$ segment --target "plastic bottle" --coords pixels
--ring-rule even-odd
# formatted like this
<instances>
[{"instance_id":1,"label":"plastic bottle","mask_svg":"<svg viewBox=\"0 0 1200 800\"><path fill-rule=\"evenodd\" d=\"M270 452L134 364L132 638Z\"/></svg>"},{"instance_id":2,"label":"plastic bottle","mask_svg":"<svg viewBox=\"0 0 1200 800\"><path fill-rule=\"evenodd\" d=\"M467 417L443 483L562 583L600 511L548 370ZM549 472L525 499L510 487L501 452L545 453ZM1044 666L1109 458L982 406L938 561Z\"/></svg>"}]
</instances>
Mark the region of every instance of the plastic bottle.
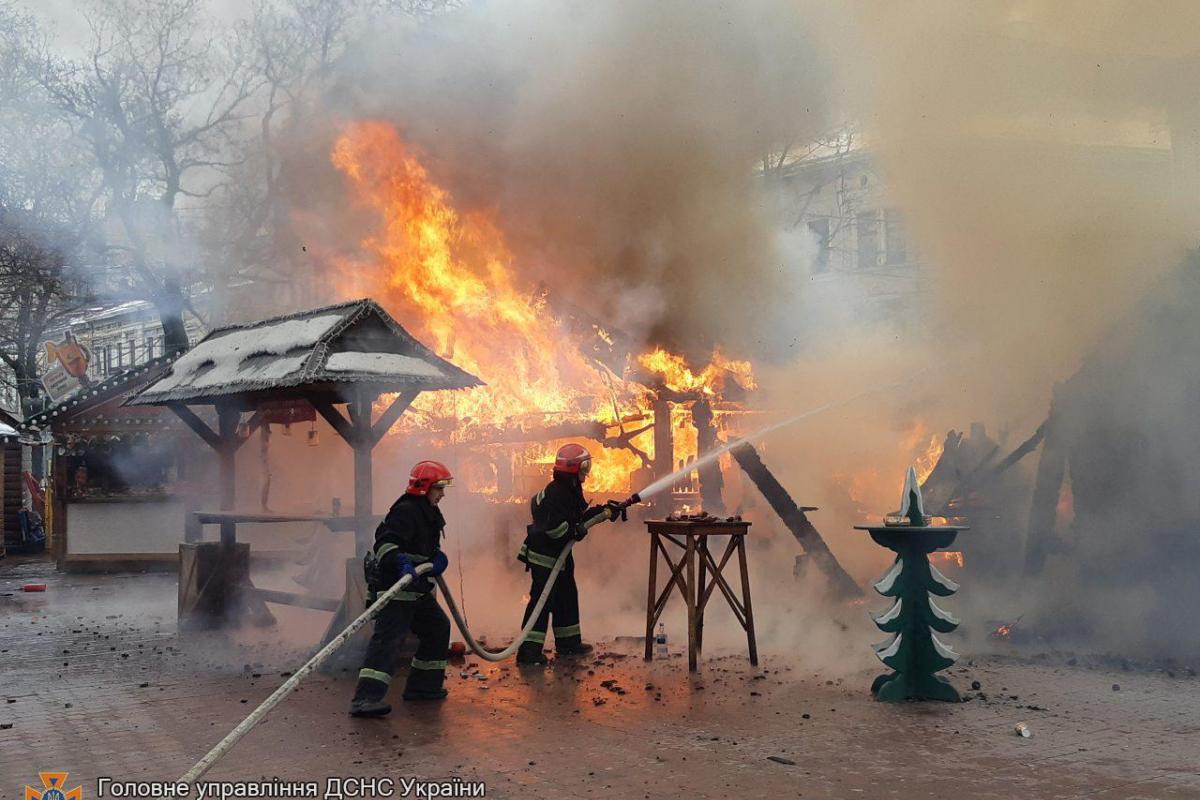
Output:
<instances>
[{"instance_id":1,"label":"plastic bottle","mask_svg":"<svg viewBox=\"0 0 1200 800\"><path fill-rule=\"evenodd\" d=\"M669 654L667 641L667 634L665 628L665 623L660 622L655 639L655 656L659 658L667 658Z\"/></svg>"}]
</instances>

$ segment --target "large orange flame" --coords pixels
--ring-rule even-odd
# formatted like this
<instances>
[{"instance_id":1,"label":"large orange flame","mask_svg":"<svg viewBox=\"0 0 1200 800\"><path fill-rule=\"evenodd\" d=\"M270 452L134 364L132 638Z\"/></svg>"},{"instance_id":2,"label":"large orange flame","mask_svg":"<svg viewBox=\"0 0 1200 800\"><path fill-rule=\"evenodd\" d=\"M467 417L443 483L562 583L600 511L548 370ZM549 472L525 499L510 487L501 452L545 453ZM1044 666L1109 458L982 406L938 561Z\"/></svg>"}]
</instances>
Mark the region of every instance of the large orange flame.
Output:
<instances>
[{"instance_id":1,"label":"large orange flame","mask_svg":"<svg viewBox=\"0 0 1200 800\"><path fill-rule=\"evenodd\" d=\"M436 416L490 420L519 417L530 412L557 413L582 410L604 396L605 386L597 366L586 361L576 348L561 348L561 331L549 314L542 297L515 284L513 257L493 220L483 213L459 215L446 191L432 182L425 168L389 124L361 121L347 127L335 145L332 162L351 179L359 198L378 211L384 221L380 231L362 244L386 266L370 289L420 338L445 357L481 378L488 387L465 393L426 393L416 407Z\"/></svg>"},{"instance_id":2,"label":"large orange flame","mask_svg":"<svg viewBox=\"0 0 1200 800\"><path fill-rule=\"evenodd\" d=\"M621 436L623 419L637 418L636 428L653 419L646 389L583 355L584 351L548 309L545 297L521 281L515 259L493 217L486 212L459 213L449 193L433 181L423 165L390 124L363 120L346 126L333 148L332 161L348 178L358 202L377 212L382 222L376 233L361 243L367 260L334 259L344 280L337 287L347 297L367 292L381 301L412 333L446 358L481 378L487 385L470 391L423 393L406 416L406 423L441 429L450 441L470 440L470 432L484 426L506 430L554 422L594 420L603 424L604 438ZM657 349L637 359L643 367L676 391L720 395L730 377L744 388L754 388L750 363L729 360L717 351L707 366L694 371L682 357ZM633 450L593 447L592 490L621 492L629 488L629 474L644 464ZM526 464L549 464L556 443L547 441L526 452ZM649 458L654 457L652 432L636 436L630 443ZM693 452L675 453L676 459L694 456L694 435L690 442Z\"/></svg>"}]
</instances>

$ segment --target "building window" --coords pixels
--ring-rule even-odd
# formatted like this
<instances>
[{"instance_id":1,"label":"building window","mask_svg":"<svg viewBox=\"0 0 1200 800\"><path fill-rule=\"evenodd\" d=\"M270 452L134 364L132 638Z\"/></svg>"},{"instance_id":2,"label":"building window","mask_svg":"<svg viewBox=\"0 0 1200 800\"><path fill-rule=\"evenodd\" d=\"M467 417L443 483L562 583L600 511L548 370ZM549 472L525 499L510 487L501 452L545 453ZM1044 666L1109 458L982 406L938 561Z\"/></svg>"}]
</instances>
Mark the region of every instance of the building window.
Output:
<instances>
[{"instance_id":1,"label":"building window","mask_svg":"<svg viewBox=\"0 0 1200 800\"><path fill-rule=\"evenodd\" d=\"M890 265L902 265L909 263L909 258L907 236L903 217L898 209L886 209L885 214L885 243L886 263Z\"/></svg>"},{"instance_id":2,"label":"building window","mask_svg":"<svg viewBox=\"0 0 1200 800\"><path fill-rule=\"evenodd\" d=\"M813 262L812 271L814 275L828 271L830 251L830 224L828 218L808 220L807 227L817 246L817 252Z\"/></svg>"},{"instance_id":3,"label":"building window","mask_svg":"<svg viewBox=\"0 0 1200 800\"><path fill-rule=\"evenodd\" d=\"M860 211L856 216L857 246L857 265L859 269L872 269L878 266L880 253L879 232L879 215L877 210Z\"/></svg>"}]
</instances>

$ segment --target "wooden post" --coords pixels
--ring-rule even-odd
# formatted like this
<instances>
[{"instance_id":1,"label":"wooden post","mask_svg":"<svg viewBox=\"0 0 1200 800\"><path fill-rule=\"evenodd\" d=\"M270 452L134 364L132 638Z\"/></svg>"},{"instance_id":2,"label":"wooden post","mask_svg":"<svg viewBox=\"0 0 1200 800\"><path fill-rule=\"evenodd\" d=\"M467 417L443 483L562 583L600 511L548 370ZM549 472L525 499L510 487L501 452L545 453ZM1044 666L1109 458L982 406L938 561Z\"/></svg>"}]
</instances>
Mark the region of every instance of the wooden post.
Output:
<instances>
[{"instance_id":1,"label":"wooden post","mask_svg":"<svg viewBox=\"0 0 1200 800\"><path fill-rule=\"evenodd\" d=\"M653 473L655 480L671 474L674 470L673 433L671 426L671 403L662 396L662 391L656 394L652 407L654 418L654 430L653 434L654 448ZM663 517L671 510L670 492L651 501L651 509L661 509Z\"/></svg>"},{"instance_id":2,"label":"wooden post","mask_svg":"<svg viewBox=\"0 0 1200 800\"><path fill-rule=\"evenodd\" d=\"M650 543L649 584L648 592L645 649L644 659L648 661L652 659L655 633L653 629L655 620L657 567L659 542L657 533L651 532L649 537Z\"/></svg>"},{"instance_id":3,"label":"wooden post","mask_svg":"<svg viewBox=\"0 0 1200 800\"><path fill-rule=\"evenodd\" d=\"M699 579L694 589L696 600L696 646L697 658L702 654L704 623L704 612L706 603L705 590L707 571L707 562L709 554L708 547L708 536L701 536L699 540L700 555L699 560Z\"/></svg>"},{"instance_id":4,"label":"wooden post","mask_svg":"<svg viewBox=\"0 0 1200 800\"><path fill-rule=\"evenodd\" d=\"M721 472L720 459L716 459L697 470L699 478L703 510L715 516L725 515L725 508L723 500L723 477ZM717 430L714 422L715 418L709 400L702 397L693 404L691 412L694 425L697 431L697 450L701 456L718 447Z\"/></svg>"},{"instance_id":5,"label":"wooden post","mask_svg":"<svg viewBox=\"0 0 1200 800\"><path fill-rule=\"evenodd\" d=\"M66 493L69 477L66 472L66 461L64 457L52 452L50 490L47 497L47 507L50 512L50 524L47 528L51 555L55 560L59 570L63 570L68 550L68 519L66 499Z\"/></svg>"},{"instance_id":6,"label":"wooden post","mask_svg":"<svg viewBox=\"0 0 1200 800\"><path fill-rule=\"evenodd\" d=\"M696 536L689 532L685 533L686 545L685 555L687 576L685 593L687 606L688 648L689 671L694 672L697 668L698 655L696 644L696 611L695 554Z\"/></svg>"},{"instance_id":7,"label":"wooden post","mask_svg":"<svg viewBox=\"0 0 1200 800\"><path fill-rule=\"evenodd\" d=\"M1040 572L1056 535L1057 507L1066 471L1067 453L1061 441L1059 423L1052 404L1050 416L1044 425L1045 429L1041 455L1037 469L1027 529L1024 571L1027 576Z\"/></svg>"},{"instance_id":8,"label":"wooden post","mask_svg":"<svg viewBox=\"0 0 1200 800\"><path fill-rule=\"evenodd\" d=\"M359 555L364 555L373 543L372 519L373 513L373 484L372 453L374 442L371 429L372 399L357 393L355 398L347 404L354 438L350 443L353 449L355 534L356 550Z\"/></svg>"},{"instance_id":9,"label":"wooden post","mask_svg":"<svg viewBox=\"0 0 1200 800\"><path fill-rule=\"evenodd\" d=\"M219 446L217 450L219 462L220 511L233 511L236 503L236 455L238 447L237 430L241 415L240 410L233 406L225 404L217 404ZM223 547L231 548L236 542L236 522L222 522L220 526L220 540Z\"/></svg>"},{"instance_id":10,"label":"wooden post","mask_svg":"<svg viewBox=\"0 0 1200 800\"><path fill-rule=\"evenodd\" d=\"M737 541L738 553L743 600L743 604L750 661L752 665L757 666L758 662L756 639L753 617L745 543L746 536L736 536Z\"/></svg>"}]
</instances>

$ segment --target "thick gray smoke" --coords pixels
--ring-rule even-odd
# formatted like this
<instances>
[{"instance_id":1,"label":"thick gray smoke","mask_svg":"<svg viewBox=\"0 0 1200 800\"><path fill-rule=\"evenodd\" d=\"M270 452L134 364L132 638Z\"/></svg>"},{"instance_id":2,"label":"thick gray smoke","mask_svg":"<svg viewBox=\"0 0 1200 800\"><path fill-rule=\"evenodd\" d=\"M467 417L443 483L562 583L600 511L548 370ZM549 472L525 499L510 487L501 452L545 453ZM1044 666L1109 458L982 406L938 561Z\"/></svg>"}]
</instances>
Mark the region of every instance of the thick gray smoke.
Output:
<instances>
[{"instance_id":1,"label":"thick gray smoke","mask_svg":"<svg viewBox=\"0 0 1200 800\"><path fill-rule=\"evenodd\" d=\"M771 352L771 340L790 329L787 300L797 291L780 265L754 166L785 137L815 136L827 122L829 76L824 46L812 19L795 3L698 4L674 0L660 3L485 3L439 20L434 27L386 29L371 40L339 88L339 114L390 119L425 155L434 178L466 209L495 209L526 278L539 281L625 331L707 356L717 341L734 353Z\"/></svg>"}]
</instances>

